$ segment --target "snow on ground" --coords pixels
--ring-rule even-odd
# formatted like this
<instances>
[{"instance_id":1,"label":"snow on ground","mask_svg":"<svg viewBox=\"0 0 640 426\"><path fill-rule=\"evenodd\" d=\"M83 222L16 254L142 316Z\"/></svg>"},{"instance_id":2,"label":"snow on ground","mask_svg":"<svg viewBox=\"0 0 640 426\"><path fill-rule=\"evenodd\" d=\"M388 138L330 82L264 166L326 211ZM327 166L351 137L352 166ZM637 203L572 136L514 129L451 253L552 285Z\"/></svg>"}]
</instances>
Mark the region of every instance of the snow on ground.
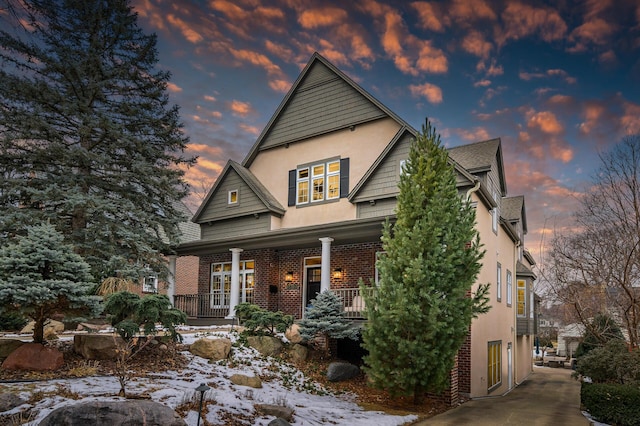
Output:
<instances>
[{"instance_id":1,"label":"snow on ground","mask_svg":"<svg viewBox=\"0 0 640 426\"><path fill-rule=\"evenodd\" d=\"M222 412L236 414L240 417L253 412L253 406L258 403L284 405L294 409L293 425L313 425L334 424L391 426L406 424L418 418L414 415L397 416L375 411L366 411L353 402L353 394L334 395L290 365L270 357L264 358L251 348L234 345L229 360L211 364L205 359L195 356L188 352L182 353L191 361L183 371L163 371L147 378L132 378L126 388L128 394L149 394L153 400L173 408L191 402L199 402L200 394L194 390L204 382L211 388L204 395L208 410L206 420L212 424L225 424L219 419ZM26 424L36 426L54 409L79 402L72 395L79 394L83 401L98 400L123 400L116 396L120 387L116 377L90 376L84 378L0 384L1 392L14 392L27 401L33 392L40 392L47 396L31 407L36 415ZM214 327L201 328L189 327L181 330L185 343L189 344L200 338L228 338L235 343L237 333ZM251 376L255 375L268 376L268 380L263 380L263 387L258 389L233 385L227 378L236 373ZM188 425L197 425L198 412L192 410L183 418ZM275 418L256 416L253 425L266 425ZM24 405L1 415L13 414L25 409Z\"/></svg>"}]
</instances>

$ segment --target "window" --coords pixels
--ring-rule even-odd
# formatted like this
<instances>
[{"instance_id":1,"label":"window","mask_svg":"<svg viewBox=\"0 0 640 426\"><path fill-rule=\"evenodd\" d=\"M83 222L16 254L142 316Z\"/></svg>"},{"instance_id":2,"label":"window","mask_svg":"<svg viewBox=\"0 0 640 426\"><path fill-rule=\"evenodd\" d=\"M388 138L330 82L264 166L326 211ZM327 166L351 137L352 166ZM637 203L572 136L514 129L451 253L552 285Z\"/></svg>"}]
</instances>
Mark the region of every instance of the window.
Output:
<instances>
[{"instance_id":1,"label":"window","mask_svg":"<svg viewBox=\"0 0 640 426\"><path fill-rule=\"evenodd\" d=\"M158 291L158 280L157 275L149 275L145 277L144 276L143 286L143 290L142 288L143 293L157 293Z\"/></svg>"},{"instance_id":2,"label":"window","mask_svg":"<svg viewBox=\"0 0 640 426\"><path fill-rule=\"evenodd\" d=\"M523 318L526 314L526 280L517 280L517 291L516 298L517 310L516 315Z\"/></svg>"},{"instance_id":3,"label":"window","mask_svg":"<svg viewBox=\"0 0 640 426\"><path fill-rule=\"evenodd\" d=\"M213 263L211 266L211 301L210 303L212 308L218 308L225 307L229 305L231 289L231 274L232 266L231 262L225 262L223 263ZM252 260L248 261L239 261L239 270L240 302L253 302L254 281L255 273L255 262Z\"/></svg>"},{"instance_id":4,"label":"window","mask_svg":"<svg viewBox=\"0 0 640 426\"><path fill-rule=\"evenodd\" d=\"M502 296L501 275L501 264L497 262L497 273L496 288L496 292L497 300L501 302Z\"/></svg>"},{"instance_id":5,"label":"window","mask_svg":"<svg viewBox=\"0 0 640 426\"><path fill-rule=\"evenodd\" d=\"M405 170L405 166L408 160L404 159L403 159L399 161L399 175L400 175L404 174Z\"/></svg>"},{"instance_id":6,"label":"window","mask_svg":"<svg viewBox=\"0 0 640 426\"><path fill-rule=\"evenodd\" d=\"M487 382L487 386L488 390L498 387L501 383L501 341L494 341L488 343L488 363Z\"/></svg>"},{"instance_id":7,"label":"window","mask_svg":"<svg viewBox=\"0 0 640 426\"><path fill-rule=\"evenodd\" d=\"M236 189L234 190L230 190L228 193L228 204L237 204L238 202L238 190Z\"/></svg>"},{"instance_id":8,"label":"window","mask_svg":"<svg viewBox=\"0 0 640 426\"><path fill-rule=\"evenodd\" d=\"M322 203L337 200L348 196L349 180L349 158L344 158L340 159L334 158L311 164L300 165L297 169L289 170L288 187L288 206L306 206L316 203Z\"/></svg>"},{"instance_id":9,"label":"window","mask_svg":"<svg viewBox=\"0 0 640 426\"><path fill-rule=\"evenodd\" d=\"M512 274L510 270L506 270L506 276L507 280L506 285L507 285L506 289L507 295L506 293L507 302L507 306L512 306Z\"/></svg>"},{"instance_id":10,"label":"window","mask_svg":"<svg viewBox=\"0 0 640 426\"><path fill-rule=\"evenodd\" d=\"M498 228L498 213L497 208L493 208L490 213L491 214L492 224L492 231L497 234Z\"/></svg>"}]
</instances>

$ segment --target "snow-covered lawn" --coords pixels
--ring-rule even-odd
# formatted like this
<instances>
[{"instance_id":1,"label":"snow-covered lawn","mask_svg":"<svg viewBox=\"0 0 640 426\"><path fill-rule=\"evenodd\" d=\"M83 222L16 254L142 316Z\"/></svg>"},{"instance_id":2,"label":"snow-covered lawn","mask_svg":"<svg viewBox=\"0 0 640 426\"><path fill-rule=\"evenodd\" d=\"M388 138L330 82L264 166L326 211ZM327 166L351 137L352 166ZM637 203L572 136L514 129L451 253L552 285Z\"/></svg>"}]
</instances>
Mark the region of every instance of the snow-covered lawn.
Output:
<instances>
[{"instance_id":1,"label":"snow-covered lawn","mask_svg":"<svg viewBox=\"0 0 640 426\"><path fill-rule=\"evenodd\" d=\"M354 396L347 394L335 395L305 376L291 365L272 358L265 358L252 348L234 345L229 360L211 364L207 360L183 351L189 362L187 368L180 371L160 371L148 377L131 379L126 388L128 394L149 394L151 399L173 408L188 407L184 419L188 425L197 425L200 394L194 389L204 382L211 388L204 394L205 408L203 416L210 424L229 424L227 419L234 418L234 424L267 425L274 417L262 417L255 413L254 404L268 404L283 405L294 409L293 425L319 425L328 424L351 425L401 425L417 419L415 415L397 416L375 411L365 411L354 402ZM120 387L116 377L90 376L82 378L0 384L0 393L16 393L26 401L35 393L43 397L31 407L32 415L25 424L35 426L54 409L83 400L120 400L116 396ZM235 342L237 333L211 327L181 329L185 344L189 344L200 338L228 338ZM234 385L228 378L235 373L263 377L263 387L257 389ZM1 415L17 413L29 407L23 405Z\"/></svg>"}]
</instances>

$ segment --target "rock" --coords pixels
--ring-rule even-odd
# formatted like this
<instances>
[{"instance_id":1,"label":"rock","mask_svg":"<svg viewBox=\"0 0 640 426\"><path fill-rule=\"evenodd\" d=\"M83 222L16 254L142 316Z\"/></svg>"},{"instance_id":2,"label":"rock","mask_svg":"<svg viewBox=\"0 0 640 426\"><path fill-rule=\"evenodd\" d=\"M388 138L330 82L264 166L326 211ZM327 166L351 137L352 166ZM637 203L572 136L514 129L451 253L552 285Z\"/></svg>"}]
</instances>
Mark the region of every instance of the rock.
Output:
<instances>
[{"instance_id":1,"label":"rock","mask_svg":"<svg viewBox=\"0 0 640 426\"><path fill-rule=\"evenodd\" d=\"M274 356L279 354L283 349L283 344L281 340L277 338L269 336L250 336L247 338L247 342L250 347L254 348L264 356Z\"/></svg>"},{"instance_id":2,"label":"rock","mask_svg":"<svg viewBox=\"0 0 640 426\"><path fill-rule=\"evenodd\" d=\"M58 334L63 332L65 328L63 323L55 320L50 319L45 321L43 332L44 330L44 336L49 334L54 333ZM20 332L22 334L33 334L34 330L34 326L35 322L30 320Z\"/></svg>"},{"instance_id":3,"label":"rock","mask_svg":"<svg viewBox=\"0 0 640 426\"><path fill-rule=\"evenodd\" d=\"M0 361L5 359L15 350L21 346L25 343L16 339L0 339Z\"/></svg>"},{"instance_id":4,"label":"rock","mask_svg":"<svg viewBox=\"0 0 640 426\"><path fill-rule=\"evenodd\" d=\"M253 376L248 376L240 374L235 374L230 377L230 381L235 384L241 386L246 386L254 388L262 388L262 383L259 377Z\"/></svg>"},{"instance_id":5,"label":"rock","mask_svg":"<svg viewBox=\"0 0 640 426\"><path fill-rule=\"evenodd\" d=\"M285 332L285 336L289 341L289 342L293 344L300 343L304 340L303 339L300 334L299 329L300 329L298 324L293 324L292 326L288 328Z\"/></svg>"},{"instance_id":6,"label":"rock","mask_svg":"<svg viewBox=\"0 0 640 426\"><path fill-rule=\"evenodd\" d=\"M290 352L291 360L297 363L305 361L308 357L309 353L309 349L305 346L300 344L295 344L291 347Z\"/></svg>"},{"instance_id":7,"label":"rock","mask_svg":"<svg viewBox=\"0 0 640 426\"><path fill-rule=\"evenodd\" d=\"M268 423L268 426L291 426L291 424L285 420L281 418L277 418Z\"/></svg>"},{"instance_id":8,"label":"rock","mask_svg":"<svg viewBox=\"0 0 640 426\"><path fill-rule=\"evenodd\" d=\"M187 424L174 410L162 404L153 401L137 400L129 401L103 401L83 402L58 408L53 411L38 424L42 426L48 426L67 425L71 426L90 425L110 425L183 426Z\"/></svg>"},{"instance_id":9,"label":"rock","mask_svg":"<svg viewBox=\"0 0 640 426\"><path fill-rule=\"evenodd\" d=\"M254 407L257 412L262 415L269 416L274 416L278 418L282 419L288 422L292 422L294 410L291 408L279 405L267 404L255 404Z\"/></svg>"},{"instance_id":10,"label":"rock","mask_svg":"<svg viewBox=\"0 0 640 426\"><path fill-rule=\"evenodd\" d=\"M356 376L360 373L360 369L355 365L345 362L333 362L329 364L327 371L327 380L334 382L347 380Z\"/></svg>"},{"instance_id":11,"label":"rock","mask_svg":"<svg viewBox=\"0 0 640 426\"><path fill-rule=\"evenodd\" d=\"M196 341L190 345L189 350L194 355L214 361L225 359L228 357L231 349L231 341L225 338L213 339L203 338Z\"/></svg>"},{"instance_id":12,"label":"rock","mask_svg":"<svg viewBox=\"0 0 640 426\"><path fill-rule=\"evenodd\" d=\"M56 370L62 367L64 361L62 352L54 348L45 347L41 344L35 343L25 343L16 349L6 358L2 364L2 369L13 370L28 370L35 371Z\"/></svg>"},{"instance_id":13,"label":"rock","mask_svg":"<svg viewBox=\"0 0 640 426\"><path fill-rule=\"evenodd\" d=\"M0 393L0 413L6 412L27 402L18 396L12 393Z\"/></svg>"},{"instance_id":14,"label":"rock","mask_svg":"<svg viewBox=\"0 0 640 426\"><path fill-rule=\"evenodd\" d=\"M120 336L112 334L87 334L83 335L74 335L74 352L81 355L86 359L91 360L112 360L117 358L117 351L120 344L120 348L126 344Z\"/></svg>"}]
</instances>

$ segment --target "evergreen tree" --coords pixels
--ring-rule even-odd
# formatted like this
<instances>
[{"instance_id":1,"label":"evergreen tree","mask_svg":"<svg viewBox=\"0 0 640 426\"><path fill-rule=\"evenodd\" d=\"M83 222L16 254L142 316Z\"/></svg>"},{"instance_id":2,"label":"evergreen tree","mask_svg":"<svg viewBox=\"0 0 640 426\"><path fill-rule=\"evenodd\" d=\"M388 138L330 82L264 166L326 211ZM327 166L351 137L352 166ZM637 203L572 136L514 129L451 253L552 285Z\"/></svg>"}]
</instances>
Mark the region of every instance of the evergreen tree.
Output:
<instances>
[{"instance_id":1,"label":"evergreen tree","mask_svg":"<svg viewBox=\"0 0 640 426\"><path fill-rule=\"evenodd\" d=\"M63 236L55 230L53 226L46 224L28 227L26 236L0 248L0 313L16 311L34 320L34 342L42 343L44 339L43 333L45 321L55 314L76 315L96 315L101 307L99 297L87 295L93 286L89 265L78 255L74 253L72 247L63 243Z\"/></svg>"},{"instance_id":2,"label":"evergreen tree","mask_svg":"<svg viewBox=\"0 0 640 426\"><path fill-rule=\"evenodd\" d=\"M343 304L339 297L331 291L327 290L318 294L316 298L311 301L311 306L306 308L305 318L298 322L300 329L299 331L302 338L310 341L320 334L324 337L325 344L324 351L328 352L328 338L334 338L336 339L349 338L353 340L358 340L358 329L353 326L352 322L344 317L344 309Z\"/></svg>"},{"instance_id":3,"label":"evergreen tree","mask_svg":"<svg viewBox=\"0 0 640 426\"><path fill-rule=\"evenodd\" d=\"M168 253L179 236L178 223L185 219L175 206L188 192L183 170L195 160L184 156L188 138L183 134L177 107L169 104L167 88L170 73L154 69L157 62L156 35L145 35L137 24L137 17L127 0L9 0L7 9L0 16L0 223L0 239L7 239L16 234L25 234L26 226L49 221L91 266L94 277L98 282L109 276L136 277L143 264L159 272L165 271L160 253Z\"/></svg>"},{"instance_id":4,"label":"evergreen tree","mask_svg":"<svg viewBox=\"0 0 640 426\"><path fill-rule=\"evenodd\" d=\"M385 222L382 239L385 254L376 262L380 273L380 282L375 293L364 292L368 319L363 332L363 346L369 352L365 359L365 370L372 384L395 395L413 396L417 404L426 391L439 392L446 388L455 357L467 334L472 318L488 311L488 285L480 285L475 294L471 296L471 289L481 268L480 260L484 254L475 225L475 212L469 201L461 198L456 187L456 174L434 128L428 122L411 146L408 160L404 165L400 179L395 225Z\"/></svg>"}]
</instances>

